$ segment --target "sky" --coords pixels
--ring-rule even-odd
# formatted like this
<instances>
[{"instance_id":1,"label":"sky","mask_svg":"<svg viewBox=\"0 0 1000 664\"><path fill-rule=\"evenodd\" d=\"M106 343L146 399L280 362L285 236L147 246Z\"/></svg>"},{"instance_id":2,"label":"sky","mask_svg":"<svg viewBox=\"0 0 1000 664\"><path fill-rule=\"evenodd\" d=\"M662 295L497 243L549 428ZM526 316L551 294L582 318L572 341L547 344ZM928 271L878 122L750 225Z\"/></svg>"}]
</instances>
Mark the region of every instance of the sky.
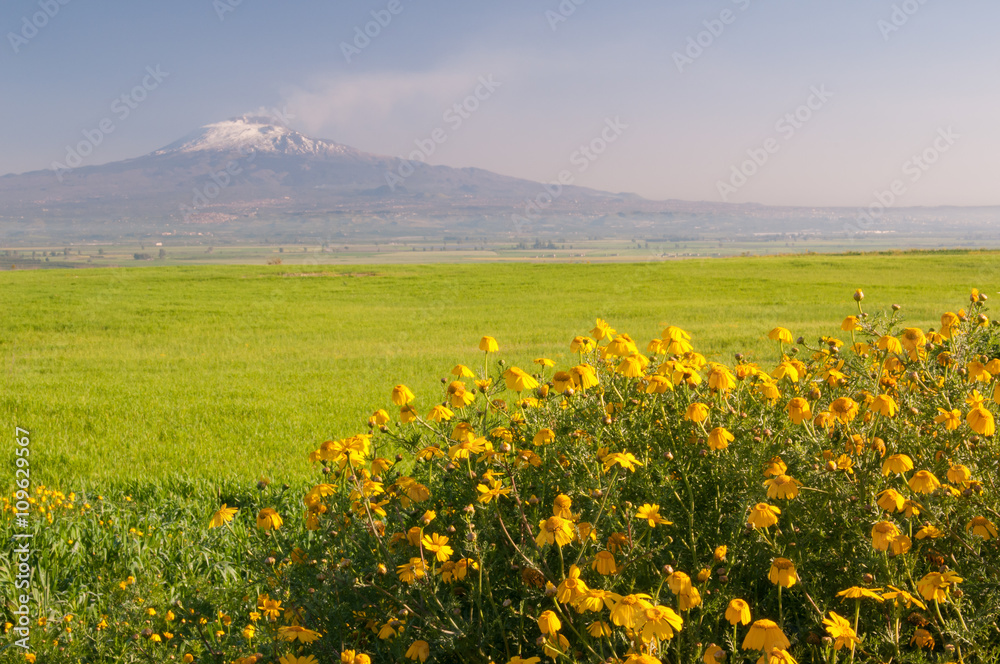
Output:
<instances>
[{"instance_id":1,"label":"sky","mask_svg":"<svg viewBox=\"0 0 1000 664\"><path fill-rule=\"evenodd\" d=\"M84 165L95 165L147 154L199 127L249 112L267 112L298 131L383 155L410 157L416 149L428 163L487 170L548 183L569 167L579 185L651 198L814 206L865 206L900 182L896 205L999 205L997 156L1000 152L1000 40L995 39L1000 4L993 0L287 0L4 0L0 13L0 174L46 169L85 142Z\"/></svg>"}]
</instances>

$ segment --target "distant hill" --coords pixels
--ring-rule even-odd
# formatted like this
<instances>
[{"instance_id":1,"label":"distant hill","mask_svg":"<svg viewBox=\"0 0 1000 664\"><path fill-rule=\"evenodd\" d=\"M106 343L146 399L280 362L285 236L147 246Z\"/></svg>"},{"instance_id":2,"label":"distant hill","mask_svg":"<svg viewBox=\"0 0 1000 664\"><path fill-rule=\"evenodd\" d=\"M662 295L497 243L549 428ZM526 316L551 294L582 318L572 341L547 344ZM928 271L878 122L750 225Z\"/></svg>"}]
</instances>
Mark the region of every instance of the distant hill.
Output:
<instances>
[{"instance_id":1,"label":"distant hill","mask_svg":"<svg viewBox=\"0 0 1000 664\"><path fill-rule=\"evenodd\" d=\"M197 228L214 235L279 237L284 234L404 236L448 232L482 235L554 235L632 236L674 239L694 236L775 233L840 234L890 231L902 224L913 231L958 224L967 229L996 229L1000 214L999 208L894 209L869 228L851 227L858 211L841 208L790 208L683 201L651 201L633 194L616 194L575 186L556 187L474 168L451 168L367 153L335 142L306 136L266 117L243 116L205 126L161 149L141 157L102 165L61 168L0 177L0 230L7 241L42 235L68 237L123 237L155 233L158 229Z\"/></svg>"}]
</instances>

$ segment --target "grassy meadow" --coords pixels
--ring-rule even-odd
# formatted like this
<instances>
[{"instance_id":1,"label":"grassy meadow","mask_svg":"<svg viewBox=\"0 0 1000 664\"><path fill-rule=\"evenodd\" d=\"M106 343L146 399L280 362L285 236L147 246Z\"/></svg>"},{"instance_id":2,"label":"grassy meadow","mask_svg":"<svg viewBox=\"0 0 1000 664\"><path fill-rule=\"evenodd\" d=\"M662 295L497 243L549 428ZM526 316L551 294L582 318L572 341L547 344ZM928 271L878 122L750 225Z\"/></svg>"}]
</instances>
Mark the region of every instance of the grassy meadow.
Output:
<instances>
[{"instance_id":1,"label":"grassy meadow","mask_svg":"<svg viewBox=\"0 0 1000 664\"><path fill-rule=\"evenodd\" d=\"M814 342L819 334L838 335L841 319L854 310L853 289L864 288L868 311L900 303L909 323L933 328L943 310L955 307L973 286L993 297L1000 274L1000 253L948 252L732 258L640 263L310 266L184 266L0 272L3 310L0 343L5 381L0 397L0 421L7 432L19 426L32 431L32 479L66 488L105 487L120 481L158 483L169 478L298 481L310 474L306 454L324 440L360 432L373 409L390 406L389 390L403 382L415 391L421 413L441 399L441 379L458 362L482 368L477 342L484 333L498 338L503 359L526 368L535 357L546 356L565 366L572 336L588 333L599 316L643 346L668 322L690 331L697 351L727 363L739 351L773 364L777 353L765 333L778 323ZM4 445L2 456L12 456L12 446Z\"/></svg>"}]
</instances>

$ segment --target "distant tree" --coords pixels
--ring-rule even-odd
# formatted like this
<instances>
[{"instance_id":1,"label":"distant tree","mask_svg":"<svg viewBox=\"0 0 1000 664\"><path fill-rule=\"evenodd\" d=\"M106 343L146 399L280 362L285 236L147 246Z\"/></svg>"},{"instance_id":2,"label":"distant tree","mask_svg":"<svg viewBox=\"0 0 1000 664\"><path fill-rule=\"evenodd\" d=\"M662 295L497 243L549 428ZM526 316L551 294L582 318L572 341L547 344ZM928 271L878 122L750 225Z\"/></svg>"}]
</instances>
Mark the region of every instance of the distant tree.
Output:
<instances>
[{"instance_id":1,"label":"distant tree","mask_svg":"<svg viewBox=\"0 0 1000 664\"><path fill-rule=\"evenodd\" d=\"M164 248L160 248L158 254L159 259L164 259L166 256L166 252Z\"/></svg>"}]
</instances>

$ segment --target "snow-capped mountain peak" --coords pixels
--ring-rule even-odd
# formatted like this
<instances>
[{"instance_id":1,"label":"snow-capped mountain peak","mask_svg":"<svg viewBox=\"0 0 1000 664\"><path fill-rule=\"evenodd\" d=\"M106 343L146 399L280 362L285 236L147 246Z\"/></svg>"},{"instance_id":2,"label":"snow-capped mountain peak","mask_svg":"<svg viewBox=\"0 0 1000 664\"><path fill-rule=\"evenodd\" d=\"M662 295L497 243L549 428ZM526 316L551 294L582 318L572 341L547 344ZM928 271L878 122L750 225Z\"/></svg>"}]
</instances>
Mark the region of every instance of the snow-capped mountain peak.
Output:
<instances>
[{"instance_id":1,"label":"snow-capped mountain peak","mask_svg":"<svg viewBox=\"0 0 1000 664\"><path fill-rule=\"evenodd\" d=\"M334 142L311 138L275 122L274 118L264 116L244 115L225 121L206 125L185 137L153 153L157 155L184 153L194 153L202 151L253 153L257 152L320 157L324 156L354 154L357 150Z\"/></svg>"}]
</instances>

